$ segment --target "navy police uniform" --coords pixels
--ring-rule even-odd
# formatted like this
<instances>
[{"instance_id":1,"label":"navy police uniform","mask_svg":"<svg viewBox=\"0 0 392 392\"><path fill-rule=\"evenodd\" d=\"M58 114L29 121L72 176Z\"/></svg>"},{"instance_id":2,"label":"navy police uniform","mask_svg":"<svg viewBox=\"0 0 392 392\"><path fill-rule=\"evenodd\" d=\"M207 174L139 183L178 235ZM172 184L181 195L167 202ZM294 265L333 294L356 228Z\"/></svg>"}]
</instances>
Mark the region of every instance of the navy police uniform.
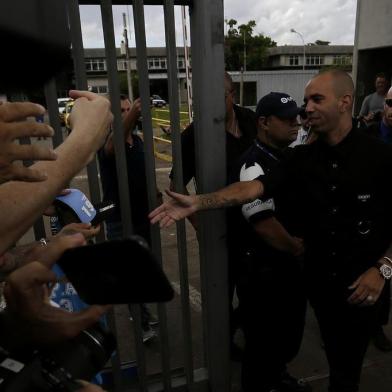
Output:
<instances>
[{"instance_id":1,"label":"navy police uniform","mask_svg":"<svg viewBox=\"0 0 392 392\"><path fill-rule=\"evenodd\" d=\"M360 275L375 265L387 250L391 242L392 203L391 198L392 147L357 130L352 130L338 145L331 146L319 140L310 145L295 147L293 155L269 175L259 177L265 187L264 198L268 199L273 195L283 195L286 202L296 206L299 235L305 239L305 277L307 294L318 320L330 368L330 392L357 392L362 363L368 345L373 324L377 316L379 301L373 306L362 307L348 304L347 300L353 291L348 288Z\"/></svg>"},{"instance_id":2,"label":"navy police uniform","mask_svg":"<svg viewBox=\"0 0 392 392\"><path fill-rule=\"evenodd\" d=\"M268 391L278 388L287 364L297 355L303 334L306 303L302 281L301 263L291 255L277 250L264 241L252 226L274 216L292 234L295 228L290 219L290 211L287 211L278 196L264 200L258 199L248 204L229 210L228 239L229 253L237 259L239 276L237 284L237 292L240 302L242 325L246 339L242 368L242 386L244 391L254 391L256 384L259 391ZM264 144L256 139L253 146L244 154L231 177L231 182L254 180L271 172L283 157L282 152Z\"/></svg>"}]
</instances>

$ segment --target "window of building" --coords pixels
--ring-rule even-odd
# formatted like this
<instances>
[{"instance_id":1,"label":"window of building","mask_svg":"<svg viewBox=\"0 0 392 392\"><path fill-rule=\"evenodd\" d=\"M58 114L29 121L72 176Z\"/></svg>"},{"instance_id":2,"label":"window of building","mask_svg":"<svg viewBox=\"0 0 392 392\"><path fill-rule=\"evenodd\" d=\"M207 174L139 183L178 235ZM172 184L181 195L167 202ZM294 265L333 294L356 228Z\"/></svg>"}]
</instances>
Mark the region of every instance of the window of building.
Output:
<instances>
[{"instance_id":1,"label":"window of building","mask_svg":"<svg viewBox=\"0 0 392 392\"><path fill-rule=\"evenodd\" d=\"M106 61L103 59L91 59L85 61L86 69L88 71L105 71L106 69Z\"/></svg>"},{"instance_id":2,"label":"window of building","mask_svg":"<svg viewBox=\"0 0 392 392\"><path fill-rule=\"evenodd\" d=\"M336 65L351 65L352 63L352 57L348 55L334 55L333 58L333 64Z\"/></svg>"},{"instance_id":3,"label":"window of building","mask_svg":"<svg viewBox=\"0 0 392 392\"><path fill-rule=\"evenodd\" d=\"M167 67L166 58L149 58L148 61L148 69L160 69L158 70L166 69Z\"/></svg>"},{"instance_id":4,"label":"window of building","mask_svg":"<svg viewBox=\"0 0 392 392\"><path fill-rule=\"evenodd\" d=\"M108 93L108 87L105 85L96 85L98 86L93 86L91 87L91 91L98 94L104 94Z\"/></svg>"},{"instance_id":5,"label":"window of building","mask_svg":"<svg viewBox=\"0 0 392 392\"><path fill-rule=\"evenodd\" d=\"M128 64L126 60L120 59L122 60L117 60L117 69L120 70L126 70Z\"/></svg>"},{"instance_id":6,"label":"window of building","mask_svg":"<svg viewBox=\"0 0 392 392\"><path fill-rule=\"evenodd\" d=\"M185 68L185 59L183 58L177 58L177 68L180 69Z\"/></svg>"},{"instance_id":7,"label":"window of building","mask_svg":"<svg viewBox=\"0 0 392 392\"><path fill-rule=\"evenodd\" d=\"M289 64L290 66L294 66L299 65L299 56L295 55L290 55L289 60Z\"/></svg>"},{"instance_id":8,"label":"window of building","mask_svg":"<svg viewBox=\"0 0 392 392\"><path fill-rule=\"evenodd\" d=\"M306 65L323 65L324 63L324 57L319 55L312 55L310 56L306 56Z\"/></svg>"}]
</instances>

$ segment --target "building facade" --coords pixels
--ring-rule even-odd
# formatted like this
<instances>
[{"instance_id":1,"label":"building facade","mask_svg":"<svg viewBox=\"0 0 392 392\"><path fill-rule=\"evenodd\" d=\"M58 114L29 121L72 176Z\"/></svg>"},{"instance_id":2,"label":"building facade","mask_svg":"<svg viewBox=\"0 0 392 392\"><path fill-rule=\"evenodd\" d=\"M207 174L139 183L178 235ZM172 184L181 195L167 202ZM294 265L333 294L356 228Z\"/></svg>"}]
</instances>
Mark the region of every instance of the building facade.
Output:
<instances>
[{"instance_id":1,"label":"building facade","mask_svg":"<svg viewBox=\"0 0 392 392\"><path fill-rule=\"evenodd\" d=\"M353 52L354 46L350 45L307 45L303 46L291 45L287 45L283 46L279 46L268 49L268 57L267 68L273 70L287 70L302 69L305 61L305 69L320 69L329 66L339 66L351 71L353 56Z\"/></svg>"},{"instance_id":2,"label":"building facade","mask_svg":"<svg viewBox=\"0 0 392 392\"><path fill-rule=\"evenodd\" d=\"M101 48L92 48L84 50L85 63L89 89L93 92L103 94L108 92L108 87L107 70L105 49ZM156 94L167 100L167 60L165 47L151 47L147 49L147 59L149 74L151 94ZM179 73L180 87L180 97L183 102L186 98L186 83L185 64L184 47L177 47L177 68ZM128 63L120 48L117 48L117 68L120 73L126 74ZM137 60L135 48L130 48L130 62L131 71L137 71Z\"/></svg>"}]
</instances>

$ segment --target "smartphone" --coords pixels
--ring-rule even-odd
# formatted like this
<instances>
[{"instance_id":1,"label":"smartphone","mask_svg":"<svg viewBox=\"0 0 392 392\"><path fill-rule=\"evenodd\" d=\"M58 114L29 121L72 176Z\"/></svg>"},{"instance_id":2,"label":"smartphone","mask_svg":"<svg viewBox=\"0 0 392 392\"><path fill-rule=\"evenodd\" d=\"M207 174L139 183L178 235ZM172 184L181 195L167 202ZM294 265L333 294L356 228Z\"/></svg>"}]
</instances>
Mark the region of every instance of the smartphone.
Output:
<instances>
[{"instance_id":1,"label":"smartphone","mask_svg":"<svg viewBox=\"0 0 392 392\"><path fill-rule=\"evenodd\" d=\"M97 244L83 246L66 250L60 258L57 263L73 286L82 300L88 304L131 304L165 302L169 301L174 297L174 292L165 274L143 238L136 236L124 239L108 241Z\"/></svg>"}]
</instances>

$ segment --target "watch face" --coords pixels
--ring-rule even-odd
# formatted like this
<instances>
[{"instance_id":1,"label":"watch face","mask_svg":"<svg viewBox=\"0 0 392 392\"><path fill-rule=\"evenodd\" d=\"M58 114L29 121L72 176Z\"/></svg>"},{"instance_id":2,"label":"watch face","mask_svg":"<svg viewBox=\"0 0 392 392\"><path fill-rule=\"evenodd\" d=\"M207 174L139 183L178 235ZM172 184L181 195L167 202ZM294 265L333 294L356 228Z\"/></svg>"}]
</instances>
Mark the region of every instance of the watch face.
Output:
<instances>
[{"instance_id":1,"label":"watch face","mask_svg":"<svg viewBox=\"0 0 392 392\"><path fill-rule=\"evenodd\" d=\"M392 267L391 267L388 265L385 264L380 267L380 272L385 279L390 279L392 276Z\"/></svg>"}]
</instances>

